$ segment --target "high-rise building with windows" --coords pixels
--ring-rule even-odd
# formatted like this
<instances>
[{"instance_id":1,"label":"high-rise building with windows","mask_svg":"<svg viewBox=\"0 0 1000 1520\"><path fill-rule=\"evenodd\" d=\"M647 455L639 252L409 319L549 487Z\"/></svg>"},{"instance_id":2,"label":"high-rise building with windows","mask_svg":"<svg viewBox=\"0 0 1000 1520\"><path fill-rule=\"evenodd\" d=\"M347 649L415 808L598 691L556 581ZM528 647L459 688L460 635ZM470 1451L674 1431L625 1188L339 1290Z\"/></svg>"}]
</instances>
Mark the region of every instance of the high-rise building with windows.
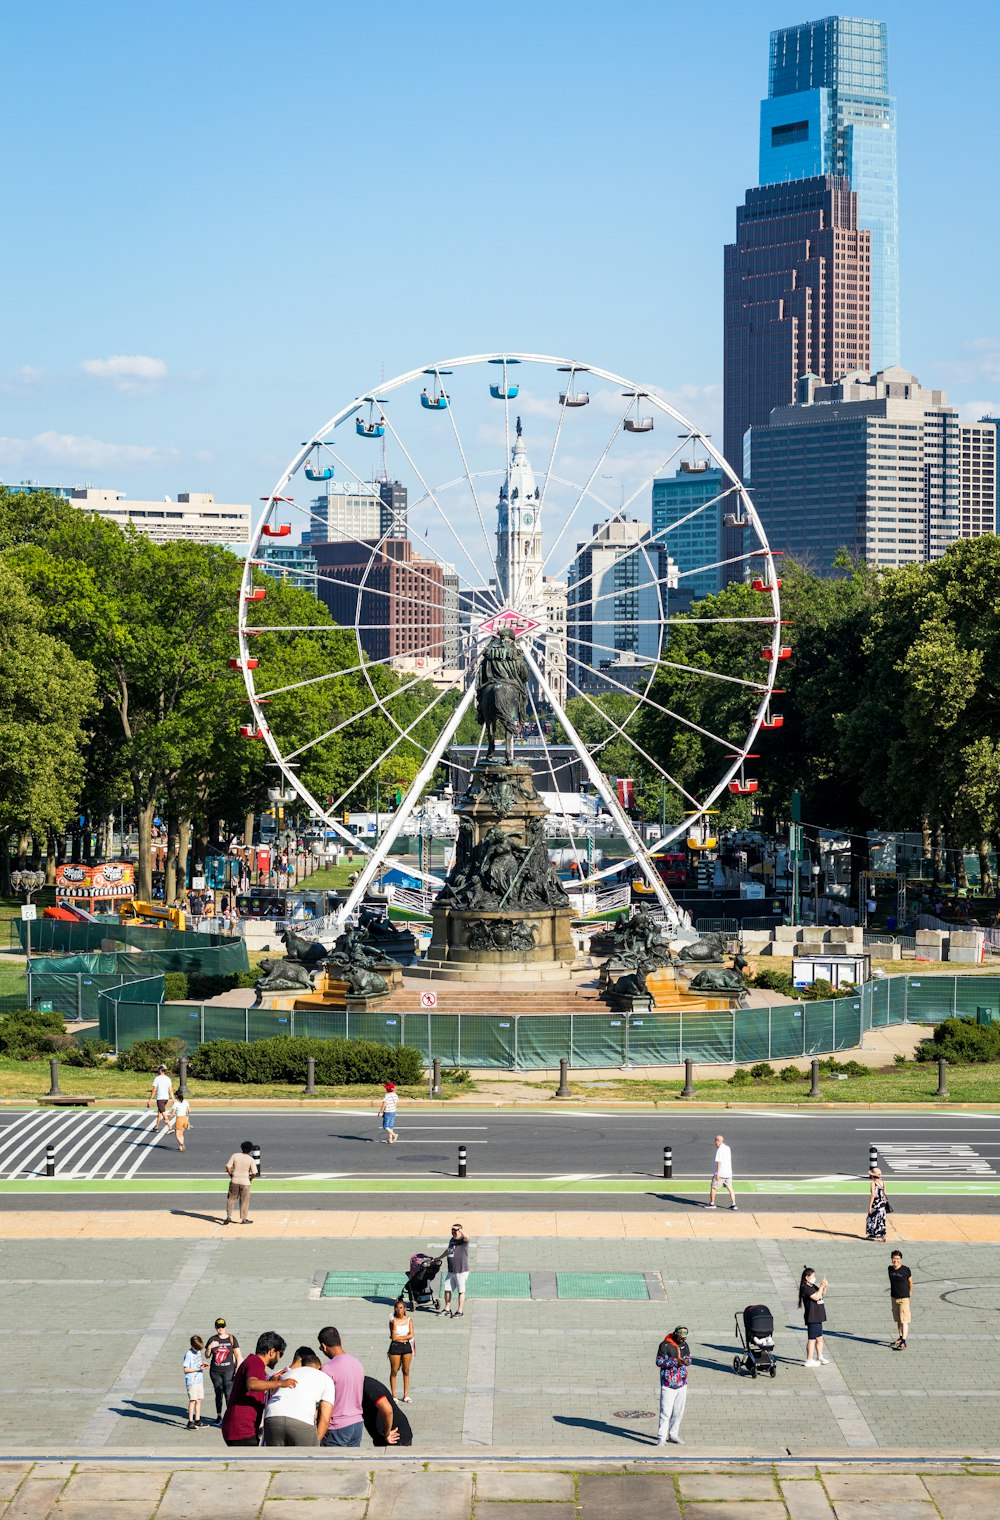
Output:
<instances>
[{"instance_id":1,"label":"high-rise building with windows","mask_svg":"<svg viewBox=\"0 0 1000 1520\"><path fill-rule=\"evenodd\" d=\"M896 119L895 102L889 92L886 24L880 21L835 16L779 29L771 33L768 96L760 105L759 184L765 186L830 174L845 178L858 198L858 225L871 232L871 370L878 371L900 364Z\"/></svg>"},{"instance_id":2,"label":"high-rise building with windows","mask_svg":"<svg viewBox=\"0 0 1000 1520\"><path fill-rule=\"evenodd\" d=\"M808 375L800 381L798 403L773 409L769 422L749 429L748 449L754 501L770 540L821 574L830 573L840 550L885 568L936 559L957 539L995 532L997 431L990 422L963 423L943 391L925 388L905 369L894 367L873 375L853 373L832 385L820 386Z\"/></svg>"},{"instance_id":3,"label":"high-rise building with windows","mask_svg":"<svg viewBox=\"0 0 1000 1520\"><path fill-rule=\"evenodd\" d=\"M844 178L824 175L747 190L745 204L737 210L737 240L725 249L724 324L724 454L729 464L745 481L748 477L743 443L748 427L768 424L772 408L793 402L799 377L810 375L827 385L849 371L869 370L870 233L858 227L858 197ZM724 529L722 559L735 562L742 546L741 534ZM724 580L742 579L738 562L728 565Z\"/></svg>"},{"instance_id":4,"label":"high-rise building with windows","mask_svg":"<svg viewBox=\"0 0 1000 1520\"><path fill-rule=\"evenodd\" d=\"M303 542L316 544L346 541L376 541L382 538L407 538L407 488L398 482L382 481L375 484L365 482L331 480L313 500L310 516L310 529L303 536Z\"/></svg>"},{"instance_id":5,"label":"high-rise building with windows","mask_svg":"<svg viewBox=\"0 0 1000 1520\"><path fill-rule=\"evenodd\" d=\"M666 551L653 541L650 525L616 517L595 525L590 539L580 544L569 575L567 617L569 663L567 688L571 697L579 690L611 692L615 687L600 676L602 669L616 682L627 684L618 672L622 666L641 673L660 656L660 614L666 602Z\"/></svg>"},{"instance_id":6,"label":"high-rise building with windows","mask_svg":"<svg viewBox=\"0 0 1000 1520\"><path fill-rule=\"evenodd\" d=\"M710 466L706 459L684 460L674 476L655 479L652 486L652 524L654 540L668 551L677 568L680 593L687 602L718 592L721 586L722 520L725 510L731 510L723 499L729 483L720 468ZM676 605L676 597L672 593L671 604Z\"/></svg>"}]
</instances>

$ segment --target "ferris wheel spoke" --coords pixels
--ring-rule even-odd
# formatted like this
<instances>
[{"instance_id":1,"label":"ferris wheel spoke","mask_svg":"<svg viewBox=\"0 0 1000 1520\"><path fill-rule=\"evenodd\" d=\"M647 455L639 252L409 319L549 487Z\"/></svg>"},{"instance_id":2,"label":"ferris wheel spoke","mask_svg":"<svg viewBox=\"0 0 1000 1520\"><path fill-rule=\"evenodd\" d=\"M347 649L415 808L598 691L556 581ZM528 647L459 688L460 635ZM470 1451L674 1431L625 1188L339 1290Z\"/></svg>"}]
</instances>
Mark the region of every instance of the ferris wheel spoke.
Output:
<instances>
[{"instance_id":1,"label":"ferris wheel spoke","mask_svg":"<svg viewBox=\"0 0 1000 1520\"><path fill-rule=\"evenodd\" d=\"M490 540L473 476L470 470L464 446L459 433L453 402L449 400L448 412L457 447L462 461L464 477L470 491L486 549L488 565L492 567L494 580L499 584L499 569L493 547ZM486 583L488 584L491 577L487 576Z\"/></svg>"},{"instance_id":2,"label":"ferris wheel spoke","mask_svg":"<svg viewBox=\"0 0 1000 1520\"><path fill-rule=\"evenodd\" d=\"M341 676L361 673L371 665L379 666L391 670L391 657L368 659L355 666L334 669L316 676L308 677L281 687L262 691L257 693L258 700L270 699L288 692L326 683ZM419 676L413 679L418 683L427 677ZM342 632L349 633L353 630L343 628ZM396 689L389 695L396 695Z\"/></svg>"},{"instance_id":3,"label":"ferris wheel spoke","mask_svg":"<svg viewBox=\"0 0 1000 1520\"><path fill-rule=\"evenodd\" d=\"M471 683L429 752L411 787L393 816L392 820L361 873L357 882L350 892L342 910L342 916L346 918L363 899L368 886L382 863L390 852L405 823L416 804L475 697L475 684Z\"/></svg>"},{"instance_id":4,"label":"ferris wheel spoke","mask_svg":"<svg viewBox=\"0 0 1000 1520\"><path fill-rule=\"evenodd\" d=\"M666 914L676 922L680 920L679 911L658 873L652 865L640 836L619 802L617 796L600 770L567 715L529 647L525 647L524 657L560 724L576 751L592 784L600 794L627 843L631 845L634 857Z\"/></svg>"},{"instance_id":5,"label":"ferris wheel spoke","mask_svg":"<svg viewBox=\"0 0 1000 1520\"><path fill-rule=\"evenodd\" d=\"M457 544L462 548L478 576L478 568L464 549L462 541L443 512L434 492L427 484L387 417L384 417L384 425L398 445L420 481L428 498L432 501L443 518ZM377 552L392 535L389 529L379 537L373 551L371 542L352 535L346 536L344 541L355 543L370 551L370 565L375 563ZM426 541L420 546L443 567L451 564L432 543ZM422 571L411 562L408 567L409 572L428 585L436 586L435 579ZM355 474L337 452L330 446L330 452L346 474L360 480L361 476Z\"/></svg>"},{"instance_id":6,"label":"ferris wheel spoke","mask_svg":"<svg viewBox=\"0 0 1000 1520\"><path fill-rule=\"evenodd\" d=\"M399 745L408 740L413 743L427 755L427 747L411 739L412 730L422 722L437 704L448 693L442 689L428 705L405 729L401 728L395 739L376 758L366 769L356 776L342 794L332 805L333 811L340 811L344 803L370 775L377 771L388 757Z\"/></svg>"},{"instance_id":7,"label":"ferris wheel spoke","mask_svg":"<svg viewBox=\"0 0 1000 1520\"><path fill-rule=\"evenodd\" d=\"M606 670L594 667L592 672L615 691L627 696L636 698L636 707L646 706L696 732L718 744L728 752L733 752L733 740L724 738L672 709L661 704L649 695L649 687L643 692L639 693L611 677ZM594 646L615 654L622 653L609 646ZM654 673L660 662L651 662L651 668Z\"/></svg>"},{"instance_id":8,"label":"ferris wheel spoke","mask_svg":"<svg viewBox=\"0 0 1000 1520\"><path fill-rule=\"evenodd\" d=\"M529 685L528 694L531 708L554 792L561 805L563 794L558 782L549 747L545 742L540 714L532 691ZM573 822L569 812L560 806L570 840L572 850L578 866L580 853Z\"/></svg>"},{"instance_id":9,"label":"ferris wheel spoke","mask_svg":"<svg viewBox=\"0 0 1000 1520\"><path fill-rule=\"evenodd\" d=\"M545 557L538 573L540 577L544 576L547 567L555 551L583 502L587 498L592 484L616 439L620 434L633 404L631 399L615 425L584 486L579 490L575 503L565 518L557 536Z\"/></svg>"},{"instance_id":10,"label":"ferris wheel spoke","mask_svg":"<svg viewBox=\"0 0 1000 1520\"><path fill-rule=\"evenodd\" d=\"M672 669L719 681L737 685L756 691L766 692L770 689L768 683L755 682L741 677L734 676L705 667L697 667L661 658L659 662L660 667Z\"/></svg>"},{"instance_id":11,"label":"ferris wheel spoke","mask_svg":"<svg viewBox=\"0 0 1000 1520\"><path fill-rule=\"evenodd\" d=\"M625 740L638 755L648 764L682 796L697 809L700 805L697 799L693 796L641 746L635 738L603 709L574 681L567 674L567 685L572 687L575 693L580 697L614 730L615 734Z\"/></svg>"},{"instance_id":12,"label":"ferris wheel spoke","mask_svg":"<svg viewBox=\"0 0 1000 1520\"><path fill-rule=\"evenodd\" d=\"M709 564L700 567L696 570L678 571L678 579L683 579L699 573L704 573L710 570L722 568L735 564L743 564L751 559L767 555L768 564L771 564L771 555L769 550L758 549L747 552Z\"/></svg>"},{"instance_id":13,"label":"ferris wheel spoke","mask_svg":"<svg viewBox=\"0 0 1000 1520\"><path fill-rule=\"evenodd\" d=\"M296 750L292 751L285 757L287 761L293 760L318 744L342 731L362 719L383 708L383 704L398 697L424 681L425 677L416 677L409 682L384 694L364 708L347 716L334 726ZM262 700L270 694L261 693L258 699ZM285 691L297 688L291 687L281 689Z\"/></svg>"},{"instance_id":14,"label":"ferris wheel spoke","mask_svg":"<svg viewBox=\"0 0 1000 1520\"><path fill-rule=\"evenodd\" d=\"M443 521L456 545L472 568L474 579L473 584L477 586L482 585L482 568L478 566L466 547L464 541L441 504L436 492L428 483L390 420L387 417L384 424ZM500 611L500 604L487 585L484 589L490 595L496 609ZM435 556L443 561L443 556L429 544L427 546Z\"/></svg>"},{"instance_id":15,"label":"ferris wheel spoke","mask_svg":"<svg viewBox=\"0 0 1000 1520\"><path fill-rule=\"evenodd\" d=\"M685 435L664 459L643 481L639 486L600 527L604 528L609 525L623 520L625 513L636 500L669 465L693 435ZM596 531L587 543L579 547L555 574L555 579L560 579L564 576L580 554L599 540ZM543 562L542 571L544 573L557 544L554 544Z\"/></svg>"}]
</instances>

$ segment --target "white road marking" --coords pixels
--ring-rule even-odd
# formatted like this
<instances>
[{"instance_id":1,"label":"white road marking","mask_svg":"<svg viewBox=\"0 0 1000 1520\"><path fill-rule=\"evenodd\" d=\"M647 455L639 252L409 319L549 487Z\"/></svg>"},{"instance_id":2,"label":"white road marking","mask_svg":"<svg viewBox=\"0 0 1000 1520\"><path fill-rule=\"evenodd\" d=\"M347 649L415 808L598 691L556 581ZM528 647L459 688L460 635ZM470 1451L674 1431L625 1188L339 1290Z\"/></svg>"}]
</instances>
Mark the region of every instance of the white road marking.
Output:
<instances>
[{"instance_id":1,"label":"white road marking","mask_svg":"<svg viewBox=\"0 0 1000 1520\"><path fill-rule=\"evenodd\" d=\"M30 1123L20 1128L18 1135L8 1147L0 1163L0 1174L14 1179L21 1170L29 1171L28 1157L34 1155L37 1150L44 1158L44 1149L50 1143L55 1144L73 1124L73 1116L68 1116L65 1112L45 1113L40 1122Z\"/></svg>"},{"instance_id":2,"label":"white road marking","mask_svg":"<svg viewBox=\"0 0 1000 1520\"><path fill-rule=\"evenodd\" d=\"M125 1180L131 1179L148 1157L150 1151L166 1137L168 1132L165 1126L155 1133L151 1141L144 1138L136 1140L117 1166L124 1166L129 1158L130 1151L138 1151L136 1157L127 1171L122 1174ZM110 1177L115 1175L116 1166L106 1174Z\"/></svg>"},{"instance_id":3,"label":"white road marking","mask_svg":"<svg viewBox=\"0 0 1000 1520\"><path fill-rule=\"evenodd\" d=\"M996 1175L994 1167L968 1143L925 1141L908 1144L886 1144L879 1151L880 1160L895 1174L943 1174L966 1176L981 1175Z\"/></svg>"}]
</instances>

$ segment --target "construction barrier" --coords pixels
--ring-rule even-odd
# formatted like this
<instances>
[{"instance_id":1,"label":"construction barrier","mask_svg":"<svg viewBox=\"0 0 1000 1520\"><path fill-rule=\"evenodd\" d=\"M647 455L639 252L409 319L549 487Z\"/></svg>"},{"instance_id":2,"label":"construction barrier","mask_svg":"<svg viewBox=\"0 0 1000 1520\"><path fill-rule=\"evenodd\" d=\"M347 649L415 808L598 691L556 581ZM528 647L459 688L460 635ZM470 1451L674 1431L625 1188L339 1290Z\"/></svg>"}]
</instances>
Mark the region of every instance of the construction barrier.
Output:
<instances>
[{"instance_id":1,"label":"construction barrier","mask_svg":"<svg viewBox=\"0 0 1000 1520\"><path fill-rule=\"evenodd\" d=\"M777 1062L857 1048L866 1030L904 1022L932 1024L951 1015L975 1014L977 1006L1000 1010L1000 977L978 976L884 978L865 985L857 997L718 1012L655 1014L582 1013L559 1015L499 1015L381 1011L360 1014L317 1010L292 1011L228 1007L215 1004L165 1004L137 996L141 983L107 988L98 994L101 1036L121 1050L144 1038L180 1038L190 1046L216 1039L250 1041L282 1035L362 1038L393 1046L414 1046L428 1062L438 1056L444 1065L513 1070L554 1069L565 1056L574 1068L617 1068L642 1065L678 1065L688 1058L700 1063Z\"/></svg>"}]
</instances>

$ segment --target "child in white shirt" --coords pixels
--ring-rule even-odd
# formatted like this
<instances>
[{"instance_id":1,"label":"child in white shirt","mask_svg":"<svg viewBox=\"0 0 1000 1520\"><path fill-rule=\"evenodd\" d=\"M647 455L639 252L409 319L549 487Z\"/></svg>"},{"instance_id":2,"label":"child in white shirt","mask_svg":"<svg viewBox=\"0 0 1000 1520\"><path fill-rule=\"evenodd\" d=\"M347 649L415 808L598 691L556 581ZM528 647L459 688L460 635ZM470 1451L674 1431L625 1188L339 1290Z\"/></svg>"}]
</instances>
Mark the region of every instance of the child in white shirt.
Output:
<instances>
[{"instance_id":1,"label":"child in white shirt","mask_svg":"<svg viewBox=\"0 0 1000 1520\"><path fill-rule=\"evenodd\" d=\"M188 1403L188 1413L187 1430L201 1427L201 1405L204 1398L204 1382L203 1375L205 1367L209 1365L204 1356L204 1341L199 1335L193 1335L190 1340L190 1348L185 1354L182 1366Z\"/></svg>"}]
</instances>

